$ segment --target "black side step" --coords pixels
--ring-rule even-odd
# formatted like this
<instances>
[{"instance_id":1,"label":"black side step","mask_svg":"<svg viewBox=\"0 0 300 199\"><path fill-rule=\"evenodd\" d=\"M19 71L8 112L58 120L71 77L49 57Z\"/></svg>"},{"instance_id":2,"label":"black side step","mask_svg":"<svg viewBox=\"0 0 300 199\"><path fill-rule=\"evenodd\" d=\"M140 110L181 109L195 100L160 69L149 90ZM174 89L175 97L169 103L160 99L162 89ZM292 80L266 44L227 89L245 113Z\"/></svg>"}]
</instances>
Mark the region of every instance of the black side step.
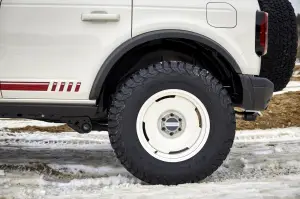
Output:
<instances>
[{"instance_id":1,"label":"black side step","mask_svg":"<svg viewBox=\"0 0 300 199\"><path fill-rule=\"evenodd\" d=\"M101 121L106 121L107 117L106 113L99 112L99 107L90 105L86 105L54 104L37 104L21 103L23 104L17 103L0 103L0 118L20 118L31 119L42 120L47 121L60 122L63 117L88 117L92 120Z\"/></svg>"}]
</instances>

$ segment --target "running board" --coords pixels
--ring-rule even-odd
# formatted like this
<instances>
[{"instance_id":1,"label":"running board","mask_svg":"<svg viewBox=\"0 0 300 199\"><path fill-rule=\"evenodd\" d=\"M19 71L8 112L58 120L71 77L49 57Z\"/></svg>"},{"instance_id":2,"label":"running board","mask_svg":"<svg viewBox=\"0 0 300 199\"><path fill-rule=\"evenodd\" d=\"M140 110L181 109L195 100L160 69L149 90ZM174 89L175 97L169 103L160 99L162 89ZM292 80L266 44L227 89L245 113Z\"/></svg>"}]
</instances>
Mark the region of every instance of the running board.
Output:
<instances>
[{"instance_id":1,"label":"running board","mask_svg":"<svg viewBox=\"0 0 300 199\"><path fill-rule=\"evenodd\" d=\"M32 119L48 121L56 122L60 122L63 117L87 117L94 121L107 121L107 114L98 110L102 110L98 106L90 105L83 105L77 104L79 105L61 104L32 104L24 103L26 104L14 103L0 103L0 118L19 118Z\"/></svg>"}]
</instances>

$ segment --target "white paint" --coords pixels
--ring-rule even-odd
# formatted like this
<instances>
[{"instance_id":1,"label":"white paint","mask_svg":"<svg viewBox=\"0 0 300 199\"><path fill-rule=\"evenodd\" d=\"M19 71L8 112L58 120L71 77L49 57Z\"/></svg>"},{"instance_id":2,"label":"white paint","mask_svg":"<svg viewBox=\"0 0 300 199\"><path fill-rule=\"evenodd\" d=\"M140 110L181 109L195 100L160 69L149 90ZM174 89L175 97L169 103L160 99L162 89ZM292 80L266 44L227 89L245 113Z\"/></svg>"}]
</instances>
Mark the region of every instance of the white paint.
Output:
<instances>
[{"instance_id":1,"label":"white paint","mask_svg":"<svg viewBox=\"0 0 300 199\"><path fill-rule=\"evenodd\" d=\"M204 105L197 97L190 93L182 90L174 89L170 89L161 91L153 95L144 103L139 112L137 119L136 128L138 137L141 144L148 153L158 159L167 162L180 162L191 158L201 150L205 144L208 138L210 130L210 121L208 113ZM161 116L173 111L176 116L176 112L180 113L184 118L185 126L182 130L182 133L177 137L172 137L166 136L162 133L158 123L161 123ZM199 118L195 110L197 108L201 117L201 127L199 127ZM175 95L175 98L168 98L155 102L157 100L170 95ZM143 123L145 123L145 130L149 140L146 139L143 128ZM177 152L178 153L170 153L171 152Z\"/></svg>"},{"instance_id":2,"label":"white paint","mask_svg":"<svg viewBox=\"0 0 300 199\"><path fill-rule=\"evenodd\" d=\"M207 21L210 26L217 28L234 28L237 24L237 12L235 8L231 5L227 3L223 3L213 2L207 4Z\"/></svg>"},{"instance_id":3,"label":"white paint","mask_svg":"<svg viewBox=\"0 0 300 199\"><path fill-rule=\"evenodd\" d=\"M57 93L53 92L22 92L2 91L3 98L26 98L37 99L39 98L50 99L88 100L89 96L94 80L101 66L110 53L120 45L131 37L131 0L116 0L112 1L102 0L32 0L2 0L0 16L0 69L3 71L0 75L0 80L13 81L33 81L35 78L42 82L47 81L60 80L82 82L80 92L61 92ZM94 11L104 11L110 14L118 14L120 17L120 21L114 22L83 22L81 19L82 14L88 14Z\"/></svg>"},{"instance_id":4,"label":"white paint","mask_svg":"<svg viewBox=\"0 0 300 199\"><path fill-rule=\"evenodd\" d=\"M184 30L200 34L211 39L226 49L233 57L241 68L243 74L249 74L258 75L260 71L260 67L261 59L255 54L255 35L256 11L260 9L257 0L226 0L226 2L232 5L237 11L237 26L234 28L214 28L207 23L206 14L206 5L210 2L218 2L220 1L200 0L187 0L189 1L173 0L156 1L150 0L134 0L133 21L133 37L150 31L171 29L176 30Z\"/></svg>"}]
</instances>

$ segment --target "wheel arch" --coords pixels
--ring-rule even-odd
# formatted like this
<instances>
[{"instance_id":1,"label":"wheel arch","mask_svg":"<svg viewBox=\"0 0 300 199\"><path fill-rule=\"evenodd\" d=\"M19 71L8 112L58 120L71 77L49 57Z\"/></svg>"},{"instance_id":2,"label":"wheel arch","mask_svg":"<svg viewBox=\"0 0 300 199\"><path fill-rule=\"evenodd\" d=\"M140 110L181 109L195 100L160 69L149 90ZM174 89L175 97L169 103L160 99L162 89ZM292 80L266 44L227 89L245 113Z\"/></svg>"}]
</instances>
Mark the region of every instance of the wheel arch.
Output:
<instances>
[{"instance_id":1,"label":"wheel arch","mask_svg":"<svg viewBox=\"0 0 300 199\"><path fill-rule=\"evenodd\" d=\"M156 40L172 38L179 39L183 39L192 41L196 42L213 49L225 58L235 72L235 73L240 74L241 70L238 64L232 55L223 47L218 43L211 39L203 35L188 31L182 30L156 30L158 31L153 31L142 34L132 38L128 40L122 44L110 54L110 55L105 61L99 70L94 81L90 94L89 99L94 100L100 98L101 89L107 78L110 72L119 61L128 53L132 50L148 42Z\"/></svg>"}]
</instances>

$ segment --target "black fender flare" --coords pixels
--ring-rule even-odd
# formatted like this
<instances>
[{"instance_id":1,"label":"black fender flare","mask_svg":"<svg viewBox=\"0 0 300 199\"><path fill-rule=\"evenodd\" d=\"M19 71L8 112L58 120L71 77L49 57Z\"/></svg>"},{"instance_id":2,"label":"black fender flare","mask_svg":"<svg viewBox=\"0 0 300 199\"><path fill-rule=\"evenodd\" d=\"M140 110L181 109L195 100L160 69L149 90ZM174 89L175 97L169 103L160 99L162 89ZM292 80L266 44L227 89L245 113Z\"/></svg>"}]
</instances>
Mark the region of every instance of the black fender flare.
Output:
<instances>
[{"instance_id":1,"label":"black fender flare","mask_svg":"<svg viewBox=\"0 0 300 199\"><path fill-rule=\"evenodd\" d=\"M110 54L110 55L105 61L101 67L94 81L90 94L89 99L92 100L98 99L101 91L102 86L107 76L113 67L118 61L124 55L131 50L136 47L144 43L155 40L160 39L174 38L185 39L191 40L202 44L212 48L222 55L232 66L236 73L240 74L241 70L239 66L236 61L228 51L218 43L207 37L193 32L182 30L156 30L158 31L153 31L142 34L132 38L128 40L122 44Z\"/></svg>"}]
</instances>

